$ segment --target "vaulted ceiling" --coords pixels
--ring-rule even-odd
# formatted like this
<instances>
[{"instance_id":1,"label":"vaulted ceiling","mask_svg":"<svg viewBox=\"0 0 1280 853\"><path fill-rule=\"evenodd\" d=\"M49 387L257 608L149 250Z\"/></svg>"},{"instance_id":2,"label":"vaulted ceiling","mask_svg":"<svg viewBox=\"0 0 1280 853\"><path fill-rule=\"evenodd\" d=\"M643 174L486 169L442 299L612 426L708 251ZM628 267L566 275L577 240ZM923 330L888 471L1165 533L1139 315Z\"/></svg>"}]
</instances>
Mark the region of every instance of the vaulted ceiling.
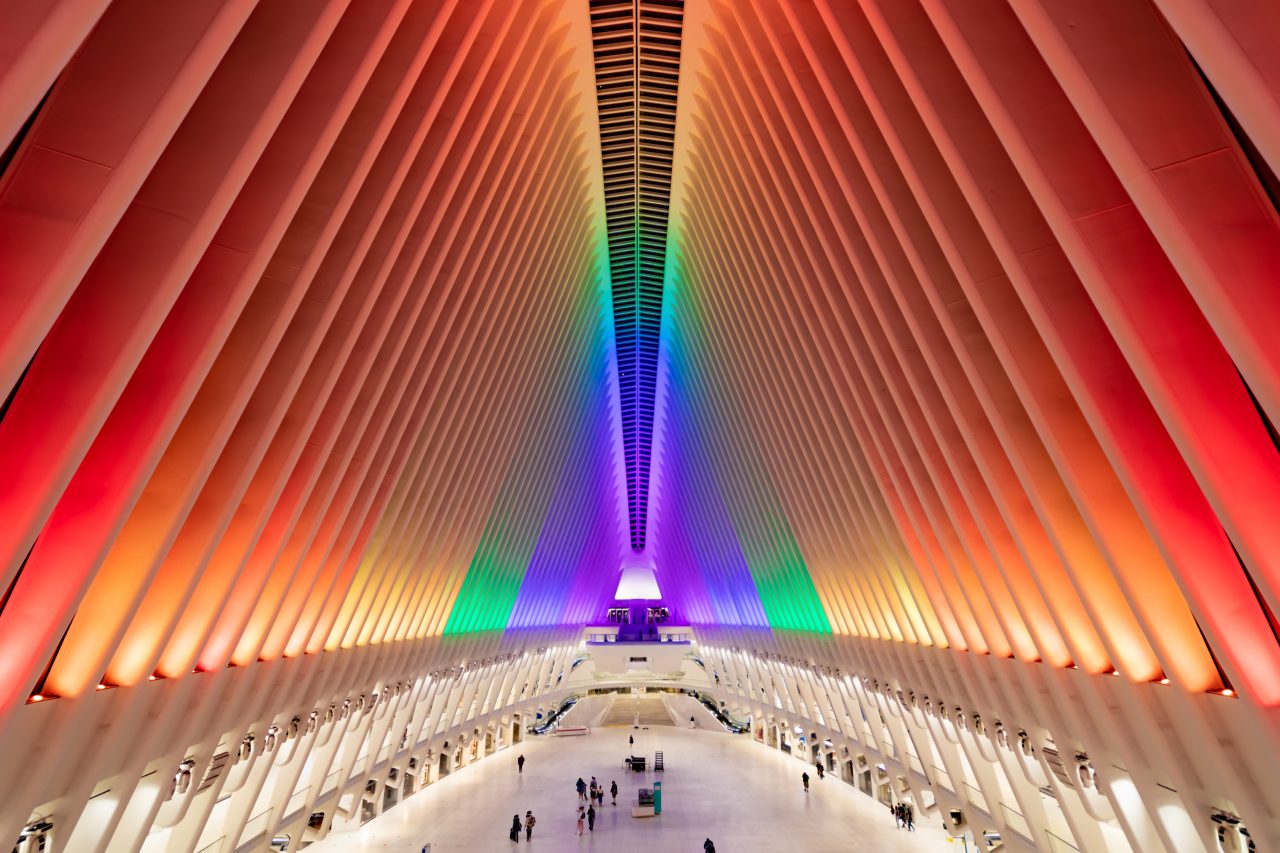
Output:
<instances>
[{"instance_id":1,"label":"vaulted ceiling","mask_svg":"<svg viewBox=\"0 0 1280 853\"><path fill-rule=\"evenodd\" d=\"M652 566L673 619L694 626L942 649L1243 698L1261 710L1280 705L1280 437L1280 287L1279 163L1280 19L1271 3L1216 0L528 0L56 0L0 3L0 649L0 719L28 703L310 654L443 637L549 635L600 620L629 561Z\"/></svg>"},{"instance_id":2,"label":"vaulted ceiling","mask_svg":"<svg viewBox=\"0 0 1280 853\"><path fill-rule=\"evenodd\" d=\"M1280 399L1267 317L1280 293L1269 284L1280 236L1272 203L1272 107L1249 99L1217 53L1178 39L1181 14L1136 1L1109 15L1064 12L1056 4L716 2L591 0L586 11L553 3L235 0L217 5L66 2L20 14L4 82L3 385L10 391L0 428L4 675L10 701L388 639L583 623L600 617L630 551L651 562L677 620L882 638L1217 689L1229 684L1278 702L1270 511L1280 480L1271 413Z\"/></svg>"}]
</instances>

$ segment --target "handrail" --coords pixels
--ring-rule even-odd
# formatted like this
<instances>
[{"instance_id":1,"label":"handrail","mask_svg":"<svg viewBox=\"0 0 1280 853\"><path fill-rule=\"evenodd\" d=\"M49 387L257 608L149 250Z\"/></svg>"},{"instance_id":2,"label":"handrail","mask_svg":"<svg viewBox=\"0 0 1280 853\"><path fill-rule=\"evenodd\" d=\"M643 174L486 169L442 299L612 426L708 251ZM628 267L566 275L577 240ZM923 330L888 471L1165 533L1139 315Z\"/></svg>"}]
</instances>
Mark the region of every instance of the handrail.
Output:
<instances>
[{"instance_id":1,"label":"handrail","mask_svg":"<svg viewBox=\"0 0 1280 853\"><path fill-rule=\"evenodd\" d=\"M949 775L945 769L935 764L933 768L935 772L935 782L941 784L945 789L954 793L955 789Z\"/></svg>"},{"instance_id":2,"label":"handrail","mask_svg":"<svg viewBox=\"0 0 1280 853\"><path fill-rule=\"evenodd\" d=\"M1051 853L1080 853L1080 848L1060 837L1050 831L1046 831L1046 835L1049 837Z\"/></svg>"},{"instance_id":3,"label":"handrail","mask_svg":"<svg viewBox=\"0 0 1280 853\"><path fill-rule=\"evenodd\" d=\"M577 697L570 697L564 701L561 705L546 718L535 725L529 727L527 731L531 734L539 735L544 734L550 729L557 719L565 714L577 703Z\"/></svg>"},{"instance_id":4,"label":"handrail","mask_svg":"<svg viewBox=\"0 0 1280 853\"><path fill-rule=\"evenodd\" d=\"M965 791L966 797L971 803L979 808L990 815L991 811L984 794L981 790L967 782L962 782Z\"/></svg>"},{"instance_id":5,"label":"handrail","mask_svg":"<svg viewBox=\"0 0 1280 853\"><path fill-rule=\"evenodd\" d=\"M749 732L749 728L745 723L741 723L734 720L715 704L714 700L696 691L689 690L688 694L702 705L728 730L733 733L738 734Z\"/></svg>"},{"instance_id":6,"label":"handrail","mask_svg":"<svg viewBox=\"0 0 1280 853\"><path fill-rule=\"evenodd\" d=\"M285 822L288 822L294 815L298 811L304 808L306 804L307 797L312 787L308 786L293 794L288 801L284 810Z\"/></svg>"},{"instance_id":7,"label":"handrail","mask_svg":"<svg viewBox=\"0 0 1280 853\"><path fill-rule=\"evenodd\" d=\"M248 842L267 832L269 819L274 808L269 807L263 811L249 819L243 826L237 846L237 850Z\"/></svg>"},{"instance_id":8,"label":"handrail","mask_svg":"<svg viewBox=\"0 0 1280 853\"><path fill-rule=\"evenodd\" d=\"M1005 803L1001 802L1000 805L1006 826L1029 841L1033 840L1031 831L1028 823L1023 815L1015 809Z\"/></svg>"},{"instance_id":9,"label":"handrail","mask_svg":"<svg viewBox=\"0 0 1280 853\"><path fill-rule=\"evenodd\" d=\"M197 851L197 853L221 853L223 845L227 837L224 835Z\"/></svg>"},{"instance_id":10,"label":"handrail","mask_svg":"<svg viewBox=\"0 0 1280 853\"><path fill-rule=\"evenodd\" d=\"M601 633L587 632L585 642L590 645L613 644L621 643L626 644L691 644L693 635L689 632L680 632L660 633L655 637L641 639L621 638L615 633Z\"/></svg>"}]
</instances>

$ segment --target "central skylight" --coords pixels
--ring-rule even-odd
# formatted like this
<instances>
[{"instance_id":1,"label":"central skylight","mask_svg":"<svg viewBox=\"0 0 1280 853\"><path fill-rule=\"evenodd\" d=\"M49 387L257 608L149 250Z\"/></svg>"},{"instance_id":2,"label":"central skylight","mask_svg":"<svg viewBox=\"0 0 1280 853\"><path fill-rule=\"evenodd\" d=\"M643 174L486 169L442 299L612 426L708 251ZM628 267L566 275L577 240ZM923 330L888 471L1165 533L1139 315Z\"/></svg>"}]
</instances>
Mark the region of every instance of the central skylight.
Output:
<instances>
[{"instance_id":1,"label":"central skylight","mask_svg":"<svg viewBox=\"0 0 1280 853\"><path fill-rule=\"evenodd\" d=\"M621 418L626 469L631 548L637 552L645 549L650 469L663 297L684 4L683 0L591 0L590 7L599 114L611 285L619 376Z\"/></svg>"}]
</instances>

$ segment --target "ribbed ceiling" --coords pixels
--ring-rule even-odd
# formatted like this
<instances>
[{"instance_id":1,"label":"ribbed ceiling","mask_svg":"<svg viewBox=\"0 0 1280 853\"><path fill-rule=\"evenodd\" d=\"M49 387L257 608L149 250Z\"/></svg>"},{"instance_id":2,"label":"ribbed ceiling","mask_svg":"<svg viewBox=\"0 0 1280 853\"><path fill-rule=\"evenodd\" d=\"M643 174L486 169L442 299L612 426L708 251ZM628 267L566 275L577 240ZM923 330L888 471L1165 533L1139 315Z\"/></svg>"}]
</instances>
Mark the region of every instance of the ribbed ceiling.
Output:
<instances>
[{"instance_id":1,"label":"ribbed ceiling","mask_svg":"<svg viewBox=\"0 0 1280 853\"><path fill-rule=\"evenodd\" d=\"M179 726L235 712L233 684L275 715L299 695L340 698L475 658L579 643L582 627L604 618L627 560L652 564L673 620L740 647L838 666L998 718L1027 701L1066 742L1106 742L1130 772L1210 743L1253 743L1156 779L1196 808L1245 803L1263 827L1280 809L1273 778L1280 685L1280 334L1280 180L1280 12L1259 0L688 0L15 0L0 0L0 731L10 744L66 743L104 726L114 688L125 714L163 716L142 697L166 694L164 756L217 736ZM0 820L73 789L64 769L20 747L2 764ZM121 756L96 765L99 779L142 772ZM1153 801L1119 808L1125 821L1161 820ZM1129 744L1098 720L1125 707Z\"/></svg>"}]
</instances>

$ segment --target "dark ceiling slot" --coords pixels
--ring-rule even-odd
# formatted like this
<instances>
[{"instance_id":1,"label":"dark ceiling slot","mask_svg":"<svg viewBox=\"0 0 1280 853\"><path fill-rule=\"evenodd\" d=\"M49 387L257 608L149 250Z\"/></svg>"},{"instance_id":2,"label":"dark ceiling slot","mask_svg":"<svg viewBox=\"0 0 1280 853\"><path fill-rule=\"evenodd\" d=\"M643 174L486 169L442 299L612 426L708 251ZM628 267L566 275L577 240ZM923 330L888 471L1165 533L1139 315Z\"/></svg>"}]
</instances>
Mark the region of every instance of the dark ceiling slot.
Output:
<instances>
[{"instance_id":1,"label":"dark ceiling slot","mask_svg":"<svg viewBox=\"0 0 1280 853\"><path fill-rule=\"evenodd\" d=\"M4 176L33 127L48 100L54 86L51 86L41 98L35 108L22 125L9 144L0 154L0 179Z\"/></svg>"},{"instance_id":2,"label":"dark ceiling slot","mask_svg":"<svg viewBox=\"0 0 1280 853\"><path fill-rule=\"evenodd\" d=\"M589 0L598 100L614 326L620 377L620 401L632 550L645 548L649 474L670 196L684 0Z\"/></svg>"}]
</instances>

